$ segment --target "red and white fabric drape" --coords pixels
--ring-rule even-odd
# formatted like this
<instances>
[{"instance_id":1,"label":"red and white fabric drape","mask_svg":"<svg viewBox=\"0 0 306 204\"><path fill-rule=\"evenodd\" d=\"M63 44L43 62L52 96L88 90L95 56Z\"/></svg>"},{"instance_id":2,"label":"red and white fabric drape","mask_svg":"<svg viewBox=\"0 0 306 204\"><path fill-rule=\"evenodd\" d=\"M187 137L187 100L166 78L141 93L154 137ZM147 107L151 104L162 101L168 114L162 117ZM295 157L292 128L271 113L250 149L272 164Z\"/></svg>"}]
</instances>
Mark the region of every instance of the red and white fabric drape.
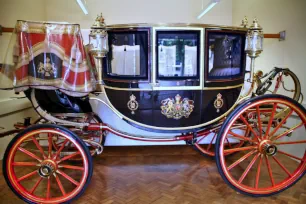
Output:
<instances>
[{"instance_id":1,"label":"red and white fabric drape","mask_svg":"<svg viewBox=\"0 0 306 204\"><path fill-rule=\"evenodd\" d=\"M6 62L4 67L1 73L12 79L13 85L15 92L20 92L32 88L52 90L53 89L59 89L69 95L74 96L83 96L94 90L93 89L95 81L92 71L87 64L86 55L83 45L79 24L73 24L41 22L18 21L12 38L11 47L11 51L8 52Z\"/></svg>"}]
</instances>

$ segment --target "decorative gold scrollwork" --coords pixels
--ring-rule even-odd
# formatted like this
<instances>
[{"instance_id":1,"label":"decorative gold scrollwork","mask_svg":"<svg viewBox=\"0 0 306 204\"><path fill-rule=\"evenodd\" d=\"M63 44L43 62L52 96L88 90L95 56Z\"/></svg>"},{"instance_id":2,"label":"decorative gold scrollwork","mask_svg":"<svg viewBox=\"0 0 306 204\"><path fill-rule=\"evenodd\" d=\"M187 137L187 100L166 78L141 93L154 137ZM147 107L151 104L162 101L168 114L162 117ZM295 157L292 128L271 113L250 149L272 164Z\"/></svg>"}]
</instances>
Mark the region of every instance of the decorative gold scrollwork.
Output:
<instances>
[{"instance_id":1,"label":"decorative gold scrollwork","mask_svg":"<svg viewBox=\"0 0 306 204\"><path fill-rule=\"evenodd\" d=\"M222 100L222 95L219 93L217 96L216 100L214 102L214 106L217 110L217 112L220 112L220 109L223 107L224 103L223 98Z\"/></svg>"},{"instance_id":2,"label":"decorative gold scrollwork","mask_svg":"<svg viewBox=\"0 0 306 204\"><path fill-rule=\"evenodd\" d=\"M175 99L171 98L168 98L161 101L161 113L164 115L168 118L172 118L177 120L182 118L183 117L188 118L192 111L193 111L194 105L194 101L187 98L182 99L180 95L178 93L175 97Z\"/></svg>"},{"instance_id":3,"label":"decorative gold scrollwork","mask_svg":"<svg viewBox=\"0 0 306 204\"><path fill-rule=\"evenodd\" d=\"M139 105L137 101L136 102L136 97L132 94L130 97L130 99L127 104L128 109L131 110L131 114L135 114L135 111L138 109Z\"/></svg>"}]
</instances>

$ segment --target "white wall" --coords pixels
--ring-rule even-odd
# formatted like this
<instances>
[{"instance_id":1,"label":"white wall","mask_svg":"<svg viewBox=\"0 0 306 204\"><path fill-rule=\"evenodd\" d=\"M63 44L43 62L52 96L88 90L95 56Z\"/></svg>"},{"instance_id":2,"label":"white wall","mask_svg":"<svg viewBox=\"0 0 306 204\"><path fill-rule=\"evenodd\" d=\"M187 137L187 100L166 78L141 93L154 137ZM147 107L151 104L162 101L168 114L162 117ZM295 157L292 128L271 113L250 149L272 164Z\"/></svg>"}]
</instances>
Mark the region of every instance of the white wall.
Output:
<instances>
[{"instance_id":1,"label":"white wall","mask_svg":"<svg viewBox=\"0 0 306 204\"><path fill-rule=\"evenodd\" d=\"M34 20L45 20L45 1L37 0L29 0L25 1L21 0L0 0L0 25L4 27L14 27L17 20L21 19ZM17 122L23 122L23 117L31 117L36 118L38 117L36 113L32 108L24 110L26 108L32 106L27 99L12 100L11 97L16 97L13 91L0 91L0 126L6 128L0 131L5 131L13 129L13 124ZM3 33L0 37L0 63L4 62L5 53L8 46L11 34L7 33ZM0 138L0 159L2 159L5 149L7 145L12 138L12 136L4 138ZM24 95L21 94L16 96L19 97Z\"/></svg>"},{"instance_id":2,"label":"white wall","mask_svg":"<svg viewBox=\"0 0 306 204\"><path fill-rule=\"evenodd\" d=\"M249 16L249 25L254 17L258 17L260 25L263 27L265 33L277 33L286 29L286 40L281 42L274 39L265 39L264 44L264 51L256 61L255 65L257 69L268 71L276 66L285 67L289 68L299 77L303 95L306 96L306 67L305 63L306 55L306 28L305 24L306 16L306 0L233 0L233 24L236 25L240 23L244 16ZM306 105L306 100L304 97L304 105Z\"/></svg>"},{"instance_id":3,"label":"white wall","mask_svg":"<svg viewBox=\"0 0 306 204\"><path fill-rule=\"evenodd\" d=\"M25 0L27 1L21 0L0 0L0 25L4 27L15 27L16 21L19 20L37 20L41 21L45 20L45 0ZM4 63L4 58L8 47L11 34L7 33L3 33L0 37L0 63ZM0 99L10 97L14 95L13 92L5 91L0 91Z\"/></svg>"},{"instance_id":4,"label":"white wall","mask_svg":"<svg viewBox=\"0 0 306 204\"><path fill-rule=\"evenodd\" d=\"M19 112L15 112L11 114L3 116L0 116L0 126L6 128L3 130L1 129L0 131L5 131L14 129L14 127L13 125L18 122L23 122L23 119L26 117L31 117L32 123L36 118L37 120L37 115L35 111L34 112L32 108L28 108L30 109L26 109ZM0 160L3 158L4 152L8 144L13 137L15 135L11 135L3 138L0 138Z\"/></svg>"},{"instance_id":5,"label":"white wall","mask_svg":"<svg viewBox=\"0 0 306 204\"><path fill-rule=\"evenodd\" d=\"M215 8L201 19L197 21L196 16L200 13L202 5L202 0L122 0L86 0L89 12L89 16L85 16L74 0L53 0L46 2L46 16L47 20L76 22L80 24L82 28L89 28L92 24L96 16L102 12L105 17L107 24L134 23L204 23L228 25L232 25L232 0L224 0L219 4L215 6ZM203 0L205 6L211 0Z\"/></svg>"}]
</instances>

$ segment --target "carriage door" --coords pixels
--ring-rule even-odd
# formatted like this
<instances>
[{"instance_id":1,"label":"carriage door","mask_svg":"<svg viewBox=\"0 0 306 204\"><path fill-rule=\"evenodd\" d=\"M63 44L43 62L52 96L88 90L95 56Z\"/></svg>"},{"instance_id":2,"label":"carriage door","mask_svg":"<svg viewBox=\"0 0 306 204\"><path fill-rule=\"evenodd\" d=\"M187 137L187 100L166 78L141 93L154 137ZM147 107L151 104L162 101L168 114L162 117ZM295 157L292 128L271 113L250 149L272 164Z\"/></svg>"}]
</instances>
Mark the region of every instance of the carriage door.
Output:
<instances>
[{"instance_id":1,"label":"carriage door","mask_svg":"<svg viewBox=\"0 0 306 204\"><path fill-rule=\"evenodd\" d=\"M201 89L203 82L203 58L201 54L203 50L203 43L202 43L203 28L177 27L155 27L153 30L153 62L152 85L154 92L154 120L157 126L163 126L166 124L171 127L175 127L192 126L198 124L200 115L200 101ZM183 110L183 105L188 103L185 101L189 101L193 108L192 111L188 108ZM188 113L187 109L191 111Z\"/></svg>"}]
</instances>

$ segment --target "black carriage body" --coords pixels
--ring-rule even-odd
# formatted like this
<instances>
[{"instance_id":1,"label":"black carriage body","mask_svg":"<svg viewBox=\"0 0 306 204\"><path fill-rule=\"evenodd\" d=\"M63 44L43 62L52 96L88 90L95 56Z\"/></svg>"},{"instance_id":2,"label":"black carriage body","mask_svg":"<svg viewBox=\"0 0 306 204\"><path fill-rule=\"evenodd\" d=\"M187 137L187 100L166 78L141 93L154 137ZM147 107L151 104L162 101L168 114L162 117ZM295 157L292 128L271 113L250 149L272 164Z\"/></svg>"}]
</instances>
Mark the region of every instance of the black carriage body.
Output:
<instances>
[{"instance_id":1,"label":"black carriage body","mask_svg":"<svg viewBox=\"0 0 306 204\"><path fill-rule=\"evenodd\" d=\"M126 121L135 126L153 131L178 131L183 132L196 130L219 121L227 115L238 101L244 81L246 54L244 53L246 29L238 27L220 27L205 25L171 25L167 27L159 25L145 25L116 25L107 27L109 51L102 62L103 68L102 75L105 100L113 111ZM35 94L39 105L49 113L84 113L92 111L89 101L90 97L81 98L68 96L59 91L37 90Z\"/></svg>"},{"instance_id":2,"label":"black carriage body","mask_svg":"<svg viewBox=\"0 0 306 204\"><path fill-rule=\"evenodd\" d=\"M109 51L102 62L103 66L102 76L104 85L103 89L106 101L117 114L132 125L152 131L177 131L181 132L194 131L219 121L231 111L239 98L244 81L246 56L244 52L246 29L237 27L220 27L204 25L171 25L167 27L158 25L116 25L107 27L108 35ZM59 91L37 90L35 94L39 105L49 113L84 113L92 111L89 101L90 97L81 98L68 96Z\"/></svg>"},{"instance_id":3,"label":"black carriage body","mask_svg":"<svg viewBox=\"0 0 306 204\"><path fill-rule=\"evenodd\" d=\"M141 25L117 25L108 27L109 43L110 50L103 62L103 78L106 97L111 107L125 120L138 127L155 131L181 130L182 131L198 129L218 121L224 117L237 102L244 82L246 56L244 52L246 30L242 28L232 28L197 25L193 26L172 26L168 27ZM137 108L129 107L135 103L137 103Z\"/></svg>"},{"instance_id":4,"label":"black carriage body","mask_svg":"<svg viewBox=\"0 0 306 204\"><path fill-rule=\"evenodd\" d=\"M214 120L225 114L236 102L240 94L241 86L236 88L234 88L223 90L182 90L178 91L174 90L164 91L126 91L109 89L105 89L108 98L111 104L122 114L128 118L139 123L142 123L146 125L157 127L170 127L168 128L182 127L187 128L191 126L197 126ZM168 118L161 113L161 102L168 98L173 98L178 94L183 98L187 98L194 101L194 108L192 113L187 118L183 117L179 119ZM127 106L127 103L130 99L131 94L135 96L139 104L138 110L133 114ZM223 97L224 104L218 112L214 106L214 104L219 92Z\"/></svg>"}]
</instances>

